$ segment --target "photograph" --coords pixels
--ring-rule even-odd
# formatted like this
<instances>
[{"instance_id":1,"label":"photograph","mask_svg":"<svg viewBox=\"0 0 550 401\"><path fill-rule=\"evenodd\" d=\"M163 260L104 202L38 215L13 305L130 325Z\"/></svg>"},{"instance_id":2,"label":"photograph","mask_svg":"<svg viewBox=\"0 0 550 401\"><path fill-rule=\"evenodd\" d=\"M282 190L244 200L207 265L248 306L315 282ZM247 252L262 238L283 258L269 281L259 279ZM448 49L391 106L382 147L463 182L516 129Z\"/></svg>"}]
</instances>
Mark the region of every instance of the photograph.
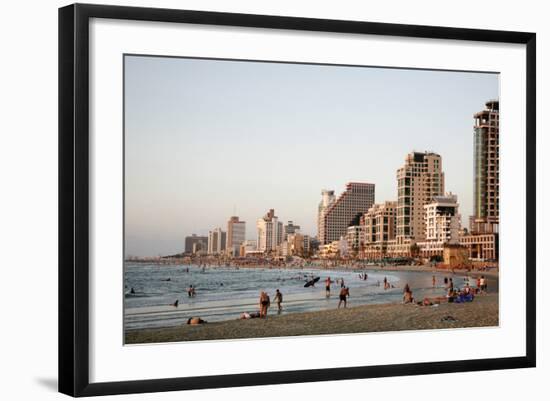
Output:
<instances>
[{"instance_id":1,"label":"photograph","mask_svg":"<svg viewBox=\"0 0 550 401\"><path fill-rule=\"evenodd\" d=\"M123 180L124 258L121 262L124 344L163 343L426 330L454 330L483 327L499 327L499 115L500 73L489 71L464 71L250 60L180 57L125 53L123 60Z\"/></svg>"}]
</instances>

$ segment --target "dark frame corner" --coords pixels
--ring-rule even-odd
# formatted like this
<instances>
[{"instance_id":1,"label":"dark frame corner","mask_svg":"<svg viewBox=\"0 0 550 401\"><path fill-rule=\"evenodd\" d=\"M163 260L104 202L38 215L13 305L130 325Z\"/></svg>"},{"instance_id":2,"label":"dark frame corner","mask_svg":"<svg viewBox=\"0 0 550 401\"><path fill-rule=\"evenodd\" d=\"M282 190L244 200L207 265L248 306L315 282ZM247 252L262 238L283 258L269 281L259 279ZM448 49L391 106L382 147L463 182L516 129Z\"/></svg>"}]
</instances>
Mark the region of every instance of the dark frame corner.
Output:
<instances>
[{"instance_id":1,"label":"dark frame corner","mask_svg":"<svg viewBox=\"0 0 550 401\"><path fill-rule=\"evenodd\" d=\"M88 396L274 384L442 373L535 367L536 361L536 158L536 35L532 33L393 24L210 12L96 5L74 4L59 9L59 263L59 308L59 391L70 396ZM527 161L526 193L527 209L527 288L526 356L519 357L326 369L161 379L118 382L89 383L88 292L88 198L89 194L88 177L88 74L89 18L95 18L153 21L265 28L446 39L525 44L526 48L527 79L526 83L527 117L526 129Z\"/></svg>"}]
</instances>

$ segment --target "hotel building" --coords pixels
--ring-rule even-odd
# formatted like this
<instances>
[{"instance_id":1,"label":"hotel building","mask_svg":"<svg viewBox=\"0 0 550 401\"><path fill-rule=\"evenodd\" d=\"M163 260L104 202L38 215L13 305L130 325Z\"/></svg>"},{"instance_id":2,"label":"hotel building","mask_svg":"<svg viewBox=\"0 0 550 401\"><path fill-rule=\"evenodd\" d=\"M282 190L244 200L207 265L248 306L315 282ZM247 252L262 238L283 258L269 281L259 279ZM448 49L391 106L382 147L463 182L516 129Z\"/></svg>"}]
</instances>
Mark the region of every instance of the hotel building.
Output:
<instances>
[{"instance_id":1,"label":"hotel building","mask_svg":"<svg viewBox=\"0 0 550 401\"><path fill-rule=\"evenodd\" d=\"M387 256L387 250L388 244L393 244L396 233L396 225L397 201L387 201L381 204L375 204L363 215L361 224L364 227L362 231L362 251L361 256L367 259L380 259Z\"/></svg>"},{"instance_id":2,"label":"hotel building","mask_svg":"<svg viewBox=\"0 0 550 401\"><path fill-rule=\"evenodd\" d=\"M412 256L412 248L415 243L425 239L424 222L424 206L432 201L435 196L440 196L444 194L444 174L442 170L442 163L441 156L432 152L413 152L407 155L404 166L397 170L398 193L397 208L396 237L395 243L391 247L391 253L395 256Z\"/></svg>"},{"instance_id":3,"label":"hotel building","mask_svg":"<svg viewBox=\"0 0 550 401\"><path fill-rule=\"evenodd\" d=\"M499 206L499 100L487 101L484 110L474 114L474 128L473 132L474 142L474 215L470 217L470 233L461 237L460 243L468 248L469 256L471 260L498 260Z\"/></svg>"},{"instance_id":4,"label":"hotel building","mask_svg":"<svg viewBox=\"0 0 550 401\"><path fill-rule=\"evenodd\" d=\"M235 256L239 255L241 243L245 240L246 232L246 224L244 221L240 221L238 216L231 216L227 224L227 254L230 256Z\"/></svg>"},{"instance_id":5,"label":"hotel building","mask_svg":"<svg viewBox=\"0 0 550 401\"><path fill-rule=\"evenodd\" d=\"M226 232L219 228L209 231L208 240L208 255L217 255L221 254L225 251L226 247Z\"/></svg>"},{"instance_id":6,"label":"hotel building","mask_svg":"<svg viewBox=\"0 0 550 401\"><path fill-rule=\"evenodd\" d=\"M261 252L268 253L276 250L279 245L283 242L283 224L278 221L278 217L275 216L274 209L270 209L266 215L265 215L257 221L257 249Z\"/></svg>"},{"instance_id":7,"label":"hotel building","mask_svg":"<svg viewBox=\"0 0 550 401\"><path fill-rule=\"evenodd\" d=\"M424 210L425 240L417 243L422 257L429 258L435 256L443 256L444 247L447 245L459 245L459 235L461 228L461 217L459 213L459 206L456 195L449 194L444 196L435 196L432 202L424 206Z\"/></svg>"},{"instance_id":8,"label":"hotel building","mask_svg":"<svg viewBox=\"0 0 550 401\"><path fill-rule=\"evenodd\" d=\"M334 190L328 190L324 189L321 193L322 197L321 201L318 207L318 215L317 228L318 226L317 238L320 239L321 237L321 230L323 230L323 236L324 232L323 217L325 212L328 208L330 206L337 200L334 194Z\"/></svg>"},{"instance_id":9,"label":"hotel building","mask_svg":"<svg viewBox=\"0 0 550 401\"><path fill-rule=\"evenodd\" d=\"M347 235L347 229L357 217L364 213L374 204L375 192L375 185L368 183L361 183L353 182L346 184L346 190L336 200L332 199L334 191L323 191L323 197L319 209L319 224L318 228L320 244L329 244Z\"/></svg>"}]
</instances>

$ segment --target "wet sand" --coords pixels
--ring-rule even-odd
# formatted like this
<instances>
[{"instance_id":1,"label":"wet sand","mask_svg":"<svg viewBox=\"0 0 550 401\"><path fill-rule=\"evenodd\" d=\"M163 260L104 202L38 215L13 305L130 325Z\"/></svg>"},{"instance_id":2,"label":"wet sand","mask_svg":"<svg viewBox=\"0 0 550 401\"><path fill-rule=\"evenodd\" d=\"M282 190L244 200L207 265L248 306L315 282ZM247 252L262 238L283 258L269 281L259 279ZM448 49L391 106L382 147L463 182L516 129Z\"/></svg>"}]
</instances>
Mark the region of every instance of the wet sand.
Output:
<instances>
[{"instance_id":1,"label":"wet sand","mask_svg":"<svg viewBox=\"0 0 550 401\"><path fill-rule=\"evenodd\" d=\"M498 326L498 294L489 294L476 297L473 302L462 304L443 303L436 307L398 304L366 305L353 307L353 299L350 299L349 308L310 312L277 315L276 308L270 308L267 319L234 320L210 323L195 326L185 325L170 328L127 330L125 337L126 344L231 339L309 335L354 333L393 331Z\"/></svg>"}]
</instances>

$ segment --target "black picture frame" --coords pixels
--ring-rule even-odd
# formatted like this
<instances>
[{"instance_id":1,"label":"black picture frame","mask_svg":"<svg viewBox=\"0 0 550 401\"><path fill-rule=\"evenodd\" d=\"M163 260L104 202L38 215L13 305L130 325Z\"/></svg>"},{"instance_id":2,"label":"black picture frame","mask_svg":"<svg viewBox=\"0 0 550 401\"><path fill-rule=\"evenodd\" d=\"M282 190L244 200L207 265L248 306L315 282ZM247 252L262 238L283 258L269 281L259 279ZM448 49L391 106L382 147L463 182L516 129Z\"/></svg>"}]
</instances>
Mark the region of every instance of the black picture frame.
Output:
<instances>
[{"instance_id":1,"label":"black picture frame","mask_svg":"<svg viewBox=\"0 0 550 401\"><path fill-rule=\"evenodd\" d=\"M98 5L74 4L59 9L59 273L59 391L72 396L88 396L228 387L351 379L535 367L536 361L536 148L536 37L534 33L424 26L227 13ZM91 18L98 18L279 29L475 41L526 44L526 150L527 154L526 177L526 318L526 355L518 357L323 369L176 378L114 382L89 383L89 194L89 100L88 62L89 58L89 22Z\"/></svg>"}]
</instances>

